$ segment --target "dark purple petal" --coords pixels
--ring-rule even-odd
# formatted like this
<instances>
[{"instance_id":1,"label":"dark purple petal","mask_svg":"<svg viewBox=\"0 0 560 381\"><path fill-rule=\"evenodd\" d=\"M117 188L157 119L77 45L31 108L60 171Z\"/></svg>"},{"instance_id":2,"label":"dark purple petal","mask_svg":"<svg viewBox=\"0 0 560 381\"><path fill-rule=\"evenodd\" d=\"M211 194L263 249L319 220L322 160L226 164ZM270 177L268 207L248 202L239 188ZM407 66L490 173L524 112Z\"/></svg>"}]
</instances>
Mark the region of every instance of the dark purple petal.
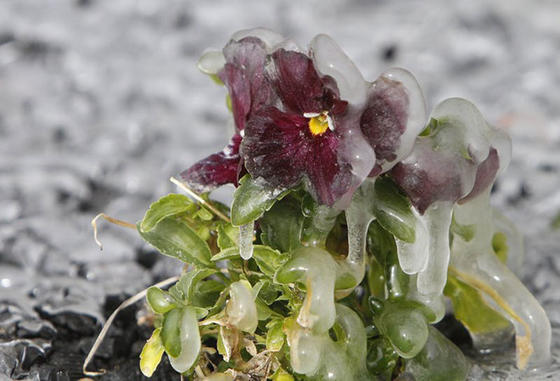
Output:
<instances>
[{"instance_id":1,"label":"dark purple petal","mask_svg":"<svg viewBox=\"0 0 560 381\"><path fill-rule=\"evenodd\" d=\"M337 153L337 149L340 139L335 133L329 130L319 136L313 136L309 130L308 119L296 114L289 114L272 107L260 112L250 119L246 128L241 150L247 170L253 178L262 178L273 187L287 189L297 185L306 177L309 181L309 192L321 203L331 205L347 192L350 186L352 177L350 164L342 162Z\"/></svg>"},{"instance_id":2,"label":"dark purple petal","mask_svg":"<svg viewBox=\"0 0 560 381\"><path fill-rule=\"evenodd\" d=\"M309 113L318 113L332 109L338 113L343 112L346 107L346 102L339 99L336 84L333 79L329 77L321 78L315 68L311 59L306 55L302 53L280 49L273 53L274 67L271 76L278 95L287 111L298 114Z\"/></svg>"},{"instance_id":3,"label":"dark purple petal","mask_svg":"<svg viewBox=\"0 0 560 381\"><path fill-rule=\"evenodd\" d=\"M470 193L459 201L459 203L463 203L468 201L474 198L490 186L494 180L496 176L497 172L499 168L499 158L497 150L491 146L488 157L478 166L475 181L473 188Z\"/></svg>"},{"instance_id":4,"label":"dark purple petal","mask_svg":"<svg viewBox=\"0 0 560 381\"><path fill-rule=\"evenodd\" d=\"M369 95L368 100L360 121L360 127L363 134L375 151L378 162L387 161L392 161L396 159L396 151L400 144L401 135L405 132L408 116L409 100L406 89L401 82L391 80L381 76L374 84Z\"/></svg>"},{"instance_id":5,"label":"dark purple petal","mask_svg":"<svg viewBox=\"0 0 560 381\"><path fill-rule=\"evenodd\" d=\"M301 155L305 156L307 148L304 139L308 119L298 115L284 113L274 107L270 107L256 114L248 121L241 147L245 167L253 178L261 177L273 187L288 188L295 186L302 178L303 165L301 160L295 160Z\"/></svg>"},{"instance_id":6,"label":"dark purple petal","mask_svg":"<svg viewBox=\"0 0 560 381\"><path fill-rule=\"evenodd\" d=\"M422 215L431 204L437 201L447 201L454 202L460 199L465 193L464 175L476 169L475 164L459 155L448 151L434 151L429 137L417 142L413 153L406 159L396 165L390 172L392 177L399 186L408 196L412 203Z\"/></svg>"},{"instance_id":7,"label":"dark purple petal","mask_svg":"<svg viewBox=\"0 0 560 381\"><path fill-rule=\"evenodd\" d=\"M235 134L229 144L221 152L213 154L199 161L179 175L195 192L200 193L208 192L222 185L230 183L237 186L238 176L240 169L240 161L239 148L241 141L241 135Z\"/></svg>"},{"instance_id":8,"label":"dark purple petal","mask_svg":"<svg viewBox=\"0 0 560 381\"><path fill-rule=\"evenodd\" d=\"M320 203L331 206L349 190L352 184L352 168L350 164L341 160L340 156L337 151L340 140L332 131L327 131L323 135L316 137L312 137L309 143L310 148L306 162L306 171L310 184L310 191Z\"/></svg>"},{"instance_id":9,"label":"dark purple petal","mask_svg":"<svg viewBox=\"0 0 560 381\"><path fill-rule=\"evenodd\" d=\"M269 102L272 92L271 87L264 74L264 68L267 54L265 44L257 38L253 37L247 37L239 41L231 40L225 48L223 52L226 59L226 63L223 70L220 74L221 78L227 87L232 101L232 108L235 124L238 131L244 130L247 117Z\"/></svg>"}]
</instances>

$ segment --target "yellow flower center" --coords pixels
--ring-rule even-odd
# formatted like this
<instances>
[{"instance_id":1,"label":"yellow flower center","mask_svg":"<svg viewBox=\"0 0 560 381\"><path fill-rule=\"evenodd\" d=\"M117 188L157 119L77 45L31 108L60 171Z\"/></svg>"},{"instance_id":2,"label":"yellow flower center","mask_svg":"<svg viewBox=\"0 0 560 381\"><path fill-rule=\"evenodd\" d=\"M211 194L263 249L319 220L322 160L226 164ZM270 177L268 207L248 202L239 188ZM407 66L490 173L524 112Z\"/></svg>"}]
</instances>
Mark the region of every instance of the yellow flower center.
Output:
<instances>
[{"instance_id":1,"label":"yellow flower center","mask_svg":"<svg viewBox=\"0 0 560 381\"><path fill-rule=\"evenodd\" d=\"M329 129L329 125L328 116L326 113L321 113L321 114L310 118L308 124L309 129L312 134L312 135L317 136L321 135L326 132L327 129Z\"/></svg>"}]
</instances>

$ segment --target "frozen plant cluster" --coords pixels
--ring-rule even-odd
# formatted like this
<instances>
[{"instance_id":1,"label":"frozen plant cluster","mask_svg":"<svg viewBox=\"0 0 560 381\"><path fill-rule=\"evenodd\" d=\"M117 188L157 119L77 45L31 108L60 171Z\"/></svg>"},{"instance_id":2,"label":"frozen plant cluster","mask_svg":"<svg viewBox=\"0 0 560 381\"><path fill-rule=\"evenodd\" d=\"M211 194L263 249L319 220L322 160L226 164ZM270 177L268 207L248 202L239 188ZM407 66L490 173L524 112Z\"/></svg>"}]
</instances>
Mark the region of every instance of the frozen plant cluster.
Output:
<instances>
[{"instance_id":1,"label":"frozen plant cluster","mask_svg":"<svg viewBox=\"0 0 560 381\"><path fill-rule=\"evenodd\" d=\"M141 372L150 377L166 352L174 370L200 378L227 380L239 377L271 377L276 380L311 379L334 380L413 377L418 380L464 380L469 373L469 363L460 350L433 327L446 314L445 297L450 300L455 317L468 330L477 351L496 351L514 334L518 369L546 366L550 360L551 328L544 310L515 275L524 250L514 224L490 206L489 196L496 177L509 165L512 142L504 132L489 125L472 103L460 98L446 99L427 116L423 95L413 75L402 69L389 69L372 82L366 81L340 47L328 35L315 36L307 50L267 29L253 29L236 32L222 51L209 51L199 60L199 68L227 90L226 101L232 115L233 135L226 148L203 159L181 173L182 187L194 194L197 204L181 194L170 194L153 203L137 226L139 234L159 251L188 264L179 280L167 292L154 286L146 297L155 315L155 329L141 354ZM225 184L236 185L231 207L209 199L208 193Z\"/></svg>"}]
</instances>

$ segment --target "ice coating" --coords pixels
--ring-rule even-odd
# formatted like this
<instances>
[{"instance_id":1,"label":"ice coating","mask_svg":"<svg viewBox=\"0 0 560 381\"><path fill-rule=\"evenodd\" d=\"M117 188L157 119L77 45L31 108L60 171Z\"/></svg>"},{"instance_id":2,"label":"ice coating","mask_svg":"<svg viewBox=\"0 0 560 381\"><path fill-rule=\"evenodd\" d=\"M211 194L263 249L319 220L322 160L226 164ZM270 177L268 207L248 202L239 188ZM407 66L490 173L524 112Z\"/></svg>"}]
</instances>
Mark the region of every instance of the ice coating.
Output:
<instances>
[{"instance_id":1,"label":"ice coating","mask_svg":"<svg viewBox=\"0 0 560 381\"><path fill-rule=\"evenodd\" d=\"M452 204L448 202L437 202L430 206L426 212L425 216L427 220L429 235L429 253L427 262L425 268L418 272L417 283L417 289L420 294L437 296L442 295L447 278L447 270L450 256L449 235L449 229L451 224L452 210Z\"/></svg>"},{"instance_id":2,"label":"ice coating","mask_svg":"<svg viewBox=\"0 0 560 381\"><path fill-rule=\"evenodd\" d=\"M458 223L468 225L474 225L476 230L473 239L467 242L463 240L461 236L455 235L453 240L450 271L455 271L455 275L486 294L495 301L502 310L503 315L511 321L516 331L516 345L517 365L521 370L527 366L531 368L546 365L550 360L551 326L544 310L516 276L498 258L493 252L491 245L492 236L494 232L492 210L489 206L489 188L474 199L462 205L456 205L454 209L455 217Z\"/></svg>"},{"instance_id":3,"label":"ice coating","mask_svg":"<svg viewBox=\"0 0 560 381\"><path fill-rule=\"evenodd\" d=\"M348 116L348 118L354 118L357 120L346 123L340 128L344 128L340 154L346 162L350 163L352 168L353 180L354 186L351 187L351 191L342 199L340 203L343 208L347 206L354 190L364 181L371 172L376 162L376 156L374 150L367 141L358 127L359 123L357 119L359 116L351 106L348 113L353 115Z\"/></svg>"},{"instance_id":4,"label":"ice coating","mask_svg":"<svg viewBox=\"0 0 560 381\"><path fill-rule=\"evenodd\" d=\"M223 68L226 62L223 52L214 50L209 50L202 55L199 59L197 66L200 71L205 74L211 75L215 75L219 73Z\"/></svg>"},{"instance_id":5,"label":"ice coating","mask_svg":"<svg viewBox=\"0 0 560 381\"><path fill-rule=\"evenodd\" d=\"M173 357L168 355L171 366L178 372L181 373L185 372L191 368L198 356L201 346L200 334L198 327L198 322L195 309L189 306L184 309L182 317L180 330L181 340L181 351L178 357Z\"/></svg>"},{"instance_id":6,"label":"ice coating","mask_svg":"<svg viewBox=\"0 0 560 381\"><path fill-rule=\"evenodd\" d=\"M239 226L239 251L240 255L244 260L248 260L252 257L253 253L254 224L254 221L244 225Z\"/></svg>"},{"instance_id":7,"label":"ice coating","mask_svg":"<svg viewBox=\"0 0 560 381\"><path fill-rule=\"evenodd\" d=\"M257 326L258 322L256 306L250 285L247 281L238 281L230 284L230 295L231 299L228 303L227 308L228 323L243 331L250 333L254 332Z\"/></svg>"},{"instance_id":8,"label":"ice coating","mask_svg":"<svg viewBox=\"0 0 560 381\"><path fill-rule=\"evenodd\" d=\"M327 333L315 333L296 325L292 329L288 335L290 350L291 365L297 373L304 374L312 379L329 380L340 380L344 379L361 380L369 379L365 364L365 360L367 353L366 332L360 317L351 309L343 305L336 304L336 320L344 332L344 336L337 341L333 341Z\"/></svg>"},{"instance_id":9,"label":"ice coating","mask_svg":"<svg viewBox=\"0 0 560 381\"><path fill-rule=\"evenodd\" d=\"M362 105L366 101L367 84L359 70L333 39L324 34L319 34L310 42L310 53L313 58L316 69L323 75L327 75L335 79L341 98L356 106Z\"/></svg>"},{"instance_id":10,"label":"ice coating","mask_svg":"<svg viewBox=\"0 0 560 381\"><path fill-rule=\"evenodd\" d=\"M416 218L415 229L415 241L412 243L405 242L395 237L395 241L397 249L397 253L400 265L404 273L411 275L416 274L425 268L429 255L429 235L426 224L426 220L420 216L416 209L412 208L412 210Z\"/></svg>"},{"instance_id":11,"label":"ice coating","mask_svg":"<svg viewBox=\"0 0 560 381\"><path fill-rule=\"evenodd\" d=\"M393 81L401 82L405 87L408 97L408 118L405 131L400 137L400 142L396 154L396 160L381 163L382 171L385 172L389 170L398 162L410 154L416 138L425 127L427 114L426 110L425 101L422 91L415 77L407 70L400 68L392 68L381 75Z\"/></svg>"},{"instance_id":12,"label":"ice coating","mask_svg":"<svg viewBox=\"0 0 560 381\"><path fill-rule=\"evenodd\" d=\"M296 325L295 329L288 334L288 341L290 348L291 365L295 372L298 373L308 375L312 375L316 373L319 367L319 363L321 355L321 338L314 335L311 331Z\"/></svg>"},{"instance_id":13,"label":"ice coating","mask_svg":"<svg viewBox=\"0 0 560 381\"><path fill-rule=\"evenodd\" d=\"M493 207L492 213L494 228L494 233L502 233L506 235L507 241L506 243L508 248L507 255L507 267L512 271L521 279L523 272L524 248L524 242L523 237L513 222L499 211Z\"/></svg>"},{"instance_id":14,"label":"ice coating","mask_svg":"<svg viewBox=\"0 0 560 381\"><path fill-rule=\"evenodd\" d=\"M280 48L283 48L287 50L292 50L299 51L301 50L296 43L291 40L287 39L280 34L266 28L258 28L246 29L238 31L232 35L232 40L239 41L247 37L256 37L265 43L268 54Z\"/></svg>"},{"instance_id":15,"label":"ice coating","mask_svg":"<svg viewBox=\"0 0 560 381\"><path fill-rule=\"evenodd\" d=\"M330 254L324 250L317 248L309 247L297 249L293 254L293 258L284 266L284 271L293 274L299 274L299 280L306 285L306 295L302 306L298 315L297 321L299 325L305 328L312 329L317 332L326 332L333 324L335 320L335 313L334 290L336 275L336 263Z\"/></svg>"}]
</instances>

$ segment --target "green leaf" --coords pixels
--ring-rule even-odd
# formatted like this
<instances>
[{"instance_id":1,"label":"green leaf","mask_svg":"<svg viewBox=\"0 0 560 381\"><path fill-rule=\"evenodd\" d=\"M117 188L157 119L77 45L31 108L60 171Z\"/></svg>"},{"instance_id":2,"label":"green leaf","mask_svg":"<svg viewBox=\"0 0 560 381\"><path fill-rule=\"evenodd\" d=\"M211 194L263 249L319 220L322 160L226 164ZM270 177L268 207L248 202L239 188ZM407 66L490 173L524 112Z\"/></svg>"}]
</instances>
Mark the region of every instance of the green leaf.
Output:
<instances>
[{"instance_id":1,"label":"green leaf","mask_svg":"<svg viewBox=\"0 0 560 381\"><path fill-rule=\"evenodd\" d=\"M186 273L181 277L177 283L177 288L182 292L185 301L188 305L192 304L195 290L198 283L203 279L217 272L217 269L211 269L206 268L202 269L194 269Z\"/></svg>"},{"instance_id":2,"label":"green leaf","mask_svg":"<svg viewBox=\"0 0 560 381\"><path fill-rule=\"evenodd\" d=\"M142 373L147 377L151 377L154 372L159 364L161 360L164 349L163 343L160 335L161 331L161 328L158 328L153 331L152 335L149 339L144 346L140 355L140 368Z\"/></svg>"},{"instance_id":3,"label":"green leaf","mask_svg":"<svg viewBox=\"0 0 560 381\"><path fill-rule=\"evenodd\" d=\"M253 252L253 257L261 271L266 275L270 277L274 276L276 270L280 267L289 259L289 255L284 255L278 251L271 248L267 246L261 245L254 245Z\"/></svg>"},{"instance_id":4,"label":"green leaf","mask_svg":"<svg viewBox=\"0 0 560 381\"><path fill-rule=\"evenodd\" d=\"M170 194L161 198L157 201L151 204L144 217L140 223L138 229L142 232L149 232L161 221L166 218L172 216L188 211L193 211L196 209L196 205L186 196L179 194Z\"/></svg>"},{"instance_id":5,"label":"green leaf","mask_svg":"<svg viewBox=\"0 0 560 381\"><path fill-rule=\"evenodd\" d=\"M145 240L165 255L176 258L186 263L191 263L203 266L208 266L213 265L211 261L211 252L208 244L193 231L185 221L172 217L161 220L152 230L146 232L141 230L138 224L138 230L143 239Z\"/></svg>"},{"instance_id":6,"label":"green leaf","mask_svg":"<svg viewBox=\"0 0 560 381\"><path fill-rule=\"evenodd\" d=\"M168 293L158 288L153 286L148 289L146 298L147 298L148 303L154 312L158 313L163 314L177 307L172 296Z\"/></svg>"},{"instance_id":7,"label":"green leaf","mask_svg":"<svg viewBox=\"0 0 560 381\"><path fill-rule=\"evenodd\" d=\"M502 263L506 264L507 262L509 248L507 244L507 237L504 233L500 232L496 232L493 236L492 241L492 245L495 255L499 258Z\"/></svg>"},{"instance_id":8,"label":"green leaf","mask_svg":"<svg viewBox=\"0 0 560 381\"><path fill-rule=\"evenodd\" d=\"M215 262L225 260L229 260L240 257L239 256L239 251L238 247L234 246L229 248L228 248L221 251L213 256L212 255L211 261Z\"/></svg>"},{"instance_id":9,"label":"green leaf","mask_svg":"<svg viewBox=\"0 0 560 381\"><path fill-rule=\"evenodd\" d=\"M161 332L161 336L162 340L165 350L170 356L174 357L178 357L181 351L181 339L180 330L183 314L183 309L177 308L167 312L164 316Z\"/></svg>"},{"instance_id":10,"label":"green leaf","mask_svg":"<svg viewBox=\"0 0 560 381\"><path fill-rule=\"evenodd\" d=\"M276 301L277 301L278 295L281 291L280 287L267 280L261 280L252 288L257 295L266 305L270 305Z\"/></svg>"},{"instance_id":11,"label":"green leaf","mask_svg":"<svg viewBox=\"0 0 560 381\"><path fill-rule=\"evenodd\" d=\"M466 379L469 368L468 362L459 348L458 348L434 327L429 326L429 334L427 342L421 352L415 357L404 361L404 371L412 374L416 381L462 381Z\"/></svg>"},{"instance_id":12,"label":"green leaf","mask_svg":"<svg viewBox=\"0 0 560 381\"><path fill-rule=\"evenodd\" d=\"M271 190L266 188L253 179L249 175L245 175L240 181L239 187L235 190L231 207L231 214L232 224L235 226L245 225L257 219L263 215L265 211L269 210L275 202L277 198L281 197L281 192Z\"/></svg>"},{"instance_id":13,"label":"green leaf","mask_svg":"<svg viewBox=\"0 0 560 381\"><path fill-rule=\"evenodd\" d=\"M206 279L206 280L199 282L195 288L195 291L192 297L192 304L200 307L209 308L213 307L218 299L221 292L227 287L222 283L212 279Z\"/></svg>"},{"instance_id":14,"label":"green leaf","mask_svg":"<svg viewBox=\"0 0 560 381\"><path fill-rule=\"evenodd\" d=\"M415 230L416 218L412 211L410 202L400 191L391 179L387 177L383 177L376 180L374 198L372 204L372 212L381 226L390 232L396 237L405 242L412 243L415 241Z\"/></svg>"},{"instance_id":15,"label":"green leaf","mask_svg":"<svg viewBox=\"0 0 560 381\"><path fill-rule=\"evenodd\" d=\"M273 352L277 352L281 350L284 344L285 339L285 335L283 331L283 320L279 319L273 319L265 326L268 330L266 338L266 346L267 350L269 350Z\"/></svg>"},{"instance_id":16,"label":"green leaf","mask_svg":"<svg viewBox=\"0 0 560 381\"><path fill-rule=\"evenodd\" d=\"M301 237L304 218L301 211L301 207L299 202L292 198L286 198L274 204L269 211L266 212L259 221L259 225L261 230L261 241L265 244L283 252L289 252L301 246Z\"/></svg>"},{"instance_id":17,"label":"green leaf","mask_svg":"<svg viewBox=\"0 0 560 381\"><path fill-rule=\"evenodd\" d=\"M230 224L219 224L217 231L218 233L217 244L221 251L222 250L237 246L237 243L239 235L239 228L235 227Z\"/></svg>"},{"instance_id":18,"label":"green leaf","mask_svg":"<svg viewBox=\"0 0 560 381\"><path fill-rule=\"evenodd\" d=\"M444 290L444 294L449 297L452 303L455 317L466 327L468 331L476 335L494 333L509 329L511 323L487 304L479 291L465 283L450 275L448 275L447 283Z\"/></svg>"}]
</instances>

